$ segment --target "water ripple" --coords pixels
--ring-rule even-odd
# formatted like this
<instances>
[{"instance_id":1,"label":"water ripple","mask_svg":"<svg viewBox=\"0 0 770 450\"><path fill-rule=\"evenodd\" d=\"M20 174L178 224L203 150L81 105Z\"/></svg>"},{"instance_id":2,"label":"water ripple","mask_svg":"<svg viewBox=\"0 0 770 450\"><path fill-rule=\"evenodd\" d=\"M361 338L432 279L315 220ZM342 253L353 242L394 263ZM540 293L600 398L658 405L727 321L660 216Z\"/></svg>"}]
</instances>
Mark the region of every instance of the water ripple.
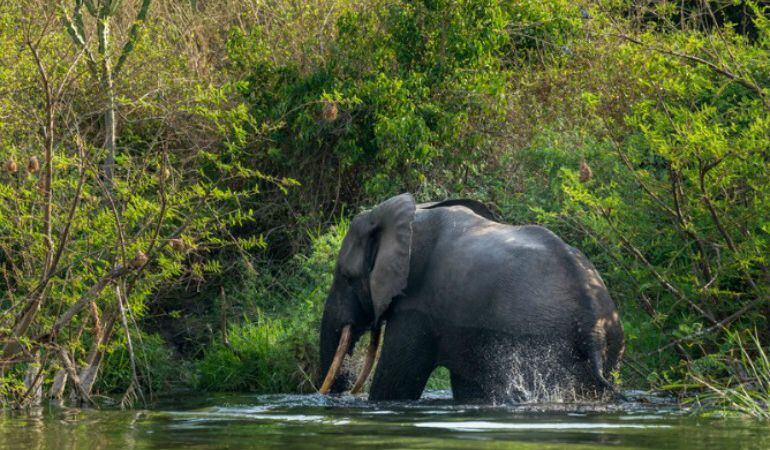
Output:
<instances>
[{"instance_id":1,"label":"water ripple","mask_svg":"<svg viewBox=\"0 0 770 450\"><path fill-rule=\"evenodd\" d=\"M619 429L637 429L660 428L672 428L669 425L627 424L603 423L567 423L561 422L539 423L503 423L484 421L463 421L459 422L425 422L415 423L414 426L422 428L439 428L460 431L479 431L502 430L594 430Z\"/></svg>"}]
</instances>

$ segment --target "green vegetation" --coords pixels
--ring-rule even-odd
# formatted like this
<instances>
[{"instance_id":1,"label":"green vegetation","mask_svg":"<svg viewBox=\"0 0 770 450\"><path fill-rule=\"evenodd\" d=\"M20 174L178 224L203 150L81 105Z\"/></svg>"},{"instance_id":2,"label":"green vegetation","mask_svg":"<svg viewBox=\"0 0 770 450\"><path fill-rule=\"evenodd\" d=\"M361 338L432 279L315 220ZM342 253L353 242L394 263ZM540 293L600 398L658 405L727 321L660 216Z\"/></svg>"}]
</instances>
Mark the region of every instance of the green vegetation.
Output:
<instances>
[{"instance_id":1,"label":"green vegetation","mask_svg":"<svg viewBox=\"0 0 770 450\"><path fill-rule=\"evenodd\" d=\"M586 2L489 0L268 2L139 0L6 1L0 7L0 49L0 86L0 403L15 406L38 402L43 395L90 403L96 394L122 395L123 404L175 388L312 392L317 375L317 324L346 221L355 213L401 191L411 191L421 200L469 196L494 206L507 223L543 223L584 251L599 268L622 312L627 338L626 360L618 379L624 386L663 389L761 417L767 416L770 271L770 11L759 2L716 0L700 2L601 0ZM445 371L431 381L433 387L447 387Z\"/></svg>"},{"instance_id":2,"label":"green vegetation","mask_svg":"<svg viewBox=\"0 0 770 450\"><path fill-rule=\"evenodd\" d=\"M337 252L348 225L344 221L334 226L325 234L311 237L312 252L307 256L300 254L284 264L275 274L249 279L233 289L239 293L230 300L255 307L257 316L242 324L223 325L223 337L205 351L196 368L199 377L194 384L197 388L207 390L248 390L260 392L314 392L319 363L318 334L323 301L330 285Z\"/></svg>"},{"instance_id":3,"label":"green vegetation","mask_svg":"<svg viewBox=\"0 0 770 450\"><path fill-rule=\"evenodd\" d=\"M708 402L709 406L716 405L716 410L722 414L729 415L736 413L768 420L770 417L770 359L767 352L767 348L761 341L757 330L743 332L730 335L732 341L730 349L711 360L709 366L693 368L690 375L699 386L706 386L710 392L702 396L704 401ZM712 380L715 365L719 367L720 372L730 374L727 382L720 379Z\"/></svg>"}]
</instances>

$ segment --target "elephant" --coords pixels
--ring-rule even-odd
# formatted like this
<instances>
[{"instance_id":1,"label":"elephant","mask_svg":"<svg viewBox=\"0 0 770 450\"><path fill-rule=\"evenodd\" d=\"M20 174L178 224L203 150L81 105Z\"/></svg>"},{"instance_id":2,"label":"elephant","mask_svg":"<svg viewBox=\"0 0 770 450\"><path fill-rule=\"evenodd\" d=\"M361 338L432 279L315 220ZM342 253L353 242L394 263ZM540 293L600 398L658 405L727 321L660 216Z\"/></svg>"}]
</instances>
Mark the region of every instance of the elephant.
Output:
<instances>
[{"instance_id":1,"label":"elephant","mask_svg":"<svg viewBox=\"0 0 770 450\"><path fill-rule=\"evenodd\" d=\"M514 378L529 386L538 379L552 387L569 386L588 393L619 395L610 379L611 372L617 368L624 349L624 335L618 312L599 273L580 251L570 246L548 229L537 225L514 226L502 223L483 203L464 199L418 204L408 192L391 198L352 219L341 246L320 324L321 393L341 393L351 387L352 375L340 370L343 360L365 333L372 332L363 366L350 392L360 393L379 352L379 358L369 391L369 401L419 399L433 370L440 365L449 370L453 398L458 401L479 402L519 401L526 396L521 383L511 383ZM549 360L548 371L541 368L543 359Z\"/></svg>"}]
</instances>

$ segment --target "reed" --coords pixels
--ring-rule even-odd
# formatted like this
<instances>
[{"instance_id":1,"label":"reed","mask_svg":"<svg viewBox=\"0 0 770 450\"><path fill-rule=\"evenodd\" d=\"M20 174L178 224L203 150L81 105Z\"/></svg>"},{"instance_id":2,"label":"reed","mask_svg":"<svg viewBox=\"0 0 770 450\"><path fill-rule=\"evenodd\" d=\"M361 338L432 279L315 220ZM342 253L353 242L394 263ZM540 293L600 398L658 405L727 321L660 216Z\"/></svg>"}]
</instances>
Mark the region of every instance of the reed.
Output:
<instances>
[{"instance_id":1,"label":"reed","mask_svg":"<svg viewBox=\"0 0 770 450\"><path fill-rule=\"evenodd\" d=\"M745 337L740 333L732 333L731 337L735 345L736 357L727 356L724 361L728 371L728 375L721 379L711 379L694 372L691 377L707 391L698 398L707 407L714 408L726 414L736 413L764 420L770 419L770 361L767 350L762 344L756 328L753 332L744 333Z\"/></svg>"}]
</instances>

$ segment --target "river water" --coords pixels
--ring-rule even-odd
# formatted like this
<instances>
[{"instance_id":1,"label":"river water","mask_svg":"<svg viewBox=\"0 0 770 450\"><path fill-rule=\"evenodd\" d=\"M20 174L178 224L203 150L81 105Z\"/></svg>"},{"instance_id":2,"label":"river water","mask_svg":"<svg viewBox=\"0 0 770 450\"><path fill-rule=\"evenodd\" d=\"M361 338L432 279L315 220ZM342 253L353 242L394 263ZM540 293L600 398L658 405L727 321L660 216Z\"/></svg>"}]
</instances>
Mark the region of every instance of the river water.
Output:
<instances>
[{"instance_id":1,"label":"river water","mask_svg":"<svg viewBox=\"0 0 770 450\"><path fill-rule=\"evenodd\" d=\"M702 418L663 399L648 396L623 404L543 404L488 406L454 404L447 391L428 391L419 402L370 403L360 398L311 395L202 395L179 394L174 398L160 401L148 409L125 411L114 409L64 409L51 406L29 412L0 414L0 449L155 449L170 448L203 449L237 448L324 449L390 448L443 449L576 449L599 448L634 449L770 449L770 425L750 420Z\"/></svg>"}]
</instances>

